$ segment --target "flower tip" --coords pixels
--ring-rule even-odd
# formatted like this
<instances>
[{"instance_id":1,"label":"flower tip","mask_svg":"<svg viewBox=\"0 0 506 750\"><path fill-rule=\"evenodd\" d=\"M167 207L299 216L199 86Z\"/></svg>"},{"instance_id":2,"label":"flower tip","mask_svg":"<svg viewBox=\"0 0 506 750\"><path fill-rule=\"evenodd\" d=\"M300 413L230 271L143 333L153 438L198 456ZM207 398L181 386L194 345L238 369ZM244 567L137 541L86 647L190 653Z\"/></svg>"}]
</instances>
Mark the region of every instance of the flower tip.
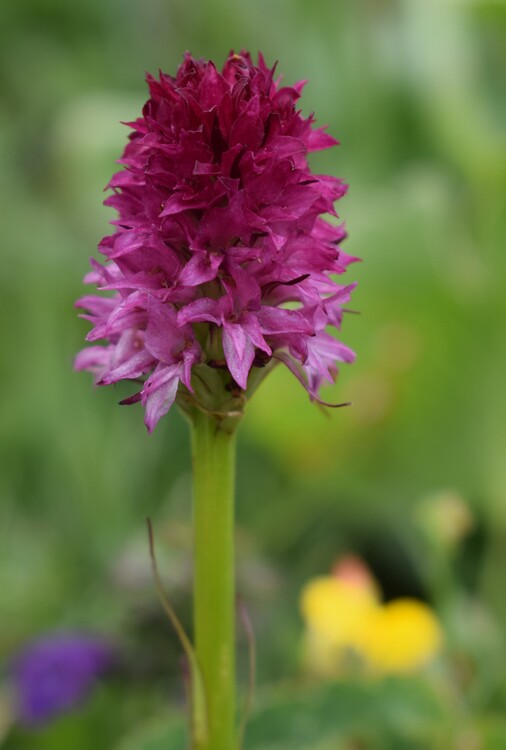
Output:
<instances>
[{"instance_id":1,"label":"flower tip","mask_svg":"<svg viewBox=\"0 0 506 750\"><path fill-rule=\"evenodd\" d=\"M337 403L332 403L324 401L315 395L310 393L310 399L318 402L322 406L329 408L343 408L348 407L353 405L352 401Z\"/></svg>"},{"instance_id":2,"label":"flower tip","mask_svg":"<svg viewBox=\"0 0 506 750\"><path fill-rule=\"evenodd\" d=\"M137 392L137 393L123 399L118 402L119 405L131 405L140 401L141 401L142 396L141 392Z\"/></svg>"}]
</instances>

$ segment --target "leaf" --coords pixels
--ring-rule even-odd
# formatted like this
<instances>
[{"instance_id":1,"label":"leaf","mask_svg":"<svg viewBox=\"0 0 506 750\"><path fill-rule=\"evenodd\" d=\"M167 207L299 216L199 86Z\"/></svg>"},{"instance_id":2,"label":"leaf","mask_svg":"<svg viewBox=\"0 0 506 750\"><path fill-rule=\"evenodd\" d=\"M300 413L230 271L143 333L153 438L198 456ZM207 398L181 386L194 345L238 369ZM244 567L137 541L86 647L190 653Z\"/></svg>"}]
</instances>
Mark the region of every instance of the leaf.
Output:
<instances>
[{"instance_id":1,"label":"leaf","mask_svg":"<svg viewBox=\"0 0 506 750\"><path fill-rule=\"evenodd\" d=\"M141 727L138 733L131 735L117 746L115 750L182 750L186 747L187 741L187 730L182 716L166 716L160 719L157 719Z\"/></svg>"},{"instance_id":2,"label":"leaf","mask_svg":"<svg viewBox=\"0 0 506 750\"><path fill-rule=\"evenodd\" d=\"M280 749L302 750L329 746L333 750L355 746L377 750L423 750L427 747L437 748L436 742L431 743L431 738L437 736L443 721L443 711L431 690L423 682L407 679L366 682L341 682L300 690L288 691L273 698L258 711L250 722L245 750L261 750Z\"/></svg>"},{"instance_id":3,"label":"leaf","mask_svg":"<svg viewBox=\"0 0 506 750\"><path fill-rule=\"evenodd\" d=\"M261 704L249 722L244 750L345 750L447 750L459 729L448 722L445 709L429 685L421 679L409 678L392 678L368 682L340 682L303 688L283 686L264 695ZM177 726L165 719L147 729L146 733L121 745L117 750L185 750L181 719ZM490 733L491 738L502 736L496 725ZM500 746L494 745L492 740L485 750L500 750Z\"/></svg>"},{"instance_id":4,"label":"leaf","mask_svg":"<svg viewBox=\"0 0 506 750\"><path fill-rule=\"evenodd\" d=\"M238 597L237 601L240 619L241 620L248 644L249 666L249 682L238 732L238 739L237 744L238 750L242 750L244 743L245 732L247 723L250 717L253 703L256 677L256 647L253 626L247 610L242 598Z\"/></svg>"},{"instance_id":5,"label":"leaf","mask_svg":"<svg viewBox=\"0 0 506 750\"><path fill-rule=\"evenodd\" d=\"M187 658L190 674L190 684L189 688L190 700L190 729L193 742L198 747L206 742L208 729L206 697L203 679L194 648L190 641L165 592L159 573L155 555L152 523L148 517L147 521L148 529L150 554L154 579L159 600L178 636Z\"/></svg>"}]
</instances>

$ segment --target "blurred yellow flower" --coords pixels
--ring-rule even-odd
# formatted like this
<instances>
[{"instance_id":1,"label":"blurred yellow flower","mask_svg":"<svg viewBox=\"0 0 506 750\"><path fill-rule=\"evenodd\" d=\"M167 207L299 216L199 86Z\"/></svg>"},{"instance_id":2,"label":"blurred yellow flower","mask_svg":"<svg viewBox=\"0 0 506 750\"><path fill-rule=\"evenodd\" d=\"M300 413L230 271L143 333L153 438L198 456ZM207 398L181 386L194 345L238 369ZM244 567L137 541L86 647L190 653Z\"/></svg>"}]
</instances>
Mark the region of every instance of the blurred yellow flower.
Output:
<instances>
[{"instance_id":1,"label":"blurred yellow flower","mask_svg":"<svg viewBox=\"0 0 506 750\"><path fill-rule=\"evenodd\" d=\"M300 608L307 627L303 643L304 661L308 670L317 676L330 677L346 670L349 660L355 658L361 642L361 629L367 620L367 616L380 605L376 588L365 582L342 579L333 575L318 577L308 582L301 593Z\"/></svg>"},{"instance_id":2,"label":"blurred yellow flower","mask_svg":"<svg viewBox=\"0 0 506 750\"><path fill-rule=\"evenodd\" d=\"M425 604L418 600L405 598L382 604L378 586L364 563L356 557L345 557L335 566L332 575L318 577L311 580L303 587L300 599L300 610L306 626L303 641L303 654L305 666L309 672L322 677L332 677L346 671L351 662L359 662L367 669L375 673L385 674L409 672L421 668L435 657L442 645L442 631L434 612Z\"/></svg>"},{"instance_id":3,"label":"blurred yellow flower","mask_svg":"<svg viewBox=\"0 0 506 750\"><path fill-rule=\"evenodd\" d=\"M338 645L354 645L359 643L359 633L365 617L378 606L378 600L375 591L365 587L358 586L347 581L343 581L333 576L315 578L304 587L301 597L301 608L302 614L310 630L330 643Z\"/></svg>"},{"instance_id":4,"label":"blurred yellow flower","mask_svg":"<svg viewBox=\"0 0 506 750\"><path fill-rule=\"evenodd\" d=\"M441 627L432 609L421 601L408 598L394 600L378 608L368 616L362 630L363 640L361 646L362 656L373 670L385 674L411 672L421 668L430 662L440 650L443 641Z\"/></svg>"}]
</instances>

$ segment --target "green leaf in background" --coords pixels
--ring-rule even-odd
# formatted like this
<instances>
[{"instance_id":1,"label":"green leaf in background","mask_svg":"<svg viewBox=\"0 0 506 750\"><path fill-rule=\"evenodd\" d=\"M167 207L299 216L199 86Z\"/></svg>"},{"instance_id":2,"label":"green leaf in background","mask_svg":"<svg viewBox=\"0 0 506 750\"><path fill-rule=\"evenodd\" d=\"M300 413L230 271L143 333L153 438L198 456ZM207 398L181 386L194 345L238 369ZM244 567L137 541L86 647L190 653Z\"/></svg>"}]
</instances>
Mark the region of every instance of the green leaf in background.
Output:
<instances>
[{"instance_id":1,"label":"green leaf in background","mask_svg":"<svg viewBox=\"0 0 506 750\"><path fill-rule=\"evenodd\" d=\"M282 688L265 695L248 725L246 733L245 750L333 750L355 747L374 750L439 750L445 750L445 723L444 712L434 691L422 680L390 679L366 684L347 682L319 686L310 689ZM120 744L116 750L184 750L185 744L183 724L168 717L151 724L143 731Z\"/></svg>"},{"instance_id":2,"label":"green leaf in background","mask_svg":"<svg viewBox=\"0 0 506 750\"><path fill-rule=\"evenodd\" d=\"M181 716L169 716L159 719L153 720L126 739L119 744L114 750L185 750L188 746L188 734L187 721Z\"/></svg>"}]
</instances>

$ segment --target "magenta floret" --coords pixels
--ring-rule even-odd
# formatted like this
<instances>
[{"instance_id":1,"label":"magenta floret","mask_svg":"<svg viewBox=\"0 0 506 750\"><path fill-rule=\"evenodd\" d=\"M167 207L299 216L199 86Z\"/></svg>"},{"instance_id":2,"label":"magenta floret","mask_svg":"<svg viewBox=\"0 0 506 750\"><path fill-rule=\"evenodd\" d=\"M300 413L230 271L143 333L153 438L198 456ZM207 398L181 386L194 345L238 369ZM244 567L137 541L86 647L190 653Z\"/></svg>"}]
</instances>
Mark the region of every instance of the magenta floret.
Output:
<instances>
[{"instance_id":1,"label":"magenta floret","mask_svg":"<svg viewBox=\"0 0 506 750\"><path fill-rule=\"evenodd\" d=\"M187 53L175 77L161 73L158 80L148 75L150 96L139 119L129 124L133 130L120 162L125 167L108 183L114 193L104 202L118 211L115 233L104 238L98 247L108 261L103 265L92 259L93 271L84 279L115 295L102 297L87 295L77 302L94 326L86 339L105 342L84 349L76 358L76 368L94 371L97 384L111 384L123 379L142 380L142 388L125 402L143 401L149 432L170 408L182 386L192 392L192 367L212 360L201 327L211 331L215 349L217 332L225 365L237 387L246 391L251 369L276 359L288 365L315 399L322 381L334 381L337 361L352 362L355 354L326 331L328 325L338 327L354 284L342 286L333 279L355 260L338 247L346 235L343 226L325 220L326 213L337 217L333 204L345 194L346 186L340 179L310 172L307 154L338 144L323 128L315 128L312 115L305 119L296 107L304 82L283 88L260 56L256 67L247 52L230 55L220 74L211 61L197 60Z\"/></svg>"}]
</instances>

